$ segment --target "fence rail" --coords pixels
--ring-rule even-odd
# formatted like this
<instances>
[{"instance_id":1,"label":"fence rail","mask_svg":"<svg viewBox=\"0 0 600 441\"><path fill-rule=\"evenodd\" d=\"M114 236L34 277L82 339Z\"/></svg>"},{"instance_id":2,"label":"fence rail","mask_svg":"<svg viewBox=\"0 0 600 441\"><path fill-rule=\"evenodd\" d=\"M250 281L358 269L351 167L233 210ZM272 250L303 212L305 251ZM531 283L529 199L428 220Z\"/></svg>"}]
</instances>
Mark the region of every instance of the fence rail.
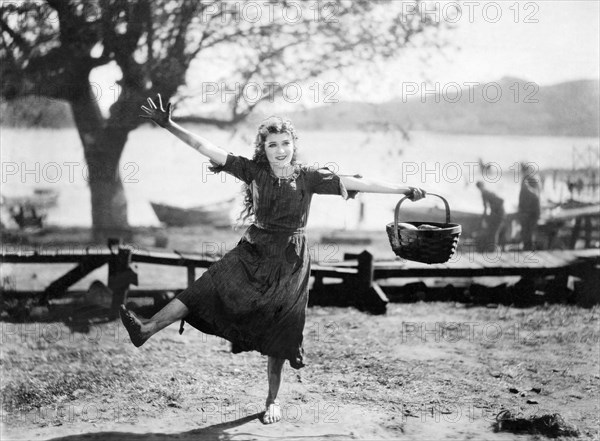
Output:
<instances>
[{"instance_id":1,"label":"fence rail","mask_svg":"<svg viewBox=\"0 0 600 441\"><path fill-rule=\"evenodd\" d=\"M600 250L596 249L540 251L535 252L513 251L498 255L491 255L469 252L457 255L448 263L430 265L407 261L376 261L371 253L364 251L359 254L345 254L344 261L331 264L316 263L311 265L311 275L314 279L311 296L327 296L331 286L325 279L341 279L340 296L345 296L341 304L356 304L374 313L384 313L388 299L376 281L384 279L413 278L500 277L504 276L537 277L557 275L557 280L567 281L569 274L589 281L588 302L600 303L598 285L600 257ZM138 284L138 276L130 264L135 263L187 267L187 287L196 280L196 268L209 268L217 259L210 256L189 253L144 251L132 249L112 242L105 249L78 249L60 250L50 253L38 253L34 251L6 252L1 253L1 263L12 264L40 264L73 263L77 265L66 273L50 283L41 294L41 304L47 304L49 300L66 294L70 287L93 271L105 264L109 266L108 287L112 293L112 309L115 315L120 304L125 303L131 286Z\"/></svg>"}]
</instances>

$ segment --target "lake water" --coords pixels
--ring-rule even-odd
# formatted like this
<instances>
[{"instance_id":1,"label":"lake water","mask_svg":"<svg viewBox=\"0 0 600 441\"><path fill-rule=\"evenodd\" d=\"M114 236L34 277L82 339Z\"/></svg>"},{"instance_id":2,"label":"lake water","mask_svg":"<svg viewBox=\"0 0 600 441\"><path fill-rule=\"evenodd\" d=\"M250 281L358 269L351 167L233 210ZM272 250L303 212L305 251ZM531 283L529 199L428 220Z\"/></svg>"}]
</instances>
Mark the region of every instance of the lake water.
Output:
<instances>
[{"instance_id":1,"label":"lake water","mask_svg":"<svg viewBox=\"0 0 600 441\"><path fill-rule=\"evenodd\" d=\"M570 169L572 165L572 147L591 145L598 149L598 140L593 138L467 136L414 132L409 142L394 134L370 134L362 132L300 132L300 160L311 165L328 166L343 174L359 174L422 188L443 195L454 209L478 212L482 210L480 195L474 183L482 179L488 188L503 197L508 212L516 211L519 186L519 161L531 162L538 169L559 168ZM164 130L145 126L132 132L121 161L121 169L129 205L129 220L132 225L158 225L158 221L148 202L156 201L183 206L192 206L228 198L240 193L241 184L230 176L213 174L208 171L208 161ZM59 191L58 206L49 212L48 223L66 226L91 226L90 204L83 153L76 129L3 129L1 133L2 191L3 196L18 196L31 194L34 188L49 188ZM380 229L393 220L393 209L399 197L395 195L362 194L356 200L346 201L334 196L314 196L309 226L338 228L358 226L359 201L364 202L365 214L363 228ZM253 151L246 140L253 138L253 133L231 135L228 131L208 130L201 133L233 153L251 157ZM567 199L568 193L564 183L545 179L543 199ZM479 158L492 165L483 176L478 162ZM440 203L431 198L417 203L431 205ZM199 133L198 127L189 127Z\"/></svg>"}]
</instances>

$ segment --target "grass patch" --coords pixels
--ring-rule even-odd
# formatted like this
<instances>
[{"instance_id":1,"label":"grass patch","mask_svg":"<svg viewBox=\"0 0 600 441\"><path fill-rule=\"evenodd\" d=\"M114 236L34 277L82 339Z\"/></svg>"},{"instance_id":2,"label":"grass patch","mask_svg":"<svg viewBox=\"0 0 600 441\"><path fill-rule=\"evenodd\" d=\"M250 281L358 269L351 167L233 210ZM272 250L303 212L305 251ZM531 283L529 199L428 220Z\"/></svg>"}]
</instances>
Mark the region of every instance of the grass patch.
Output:
<instances>
[{"instance_id":1,"label":"grass patch","mask_svg":"<svg viewBox=\"0 0 600 441\"><path fill-rule=\"evenodd\" d=\"M115 391L133 382L133 376L126 370L116 370L112 369L108 372L97 365L93 364L85 367L68 370L45 370L32 373L24 378L14 379L5 384L2 390L2 398L3 404L7 410L15 410L26 411L45 406L50 406L77 399L88 394L95 394L102 391Z\"/></svg>"}]
</instances>

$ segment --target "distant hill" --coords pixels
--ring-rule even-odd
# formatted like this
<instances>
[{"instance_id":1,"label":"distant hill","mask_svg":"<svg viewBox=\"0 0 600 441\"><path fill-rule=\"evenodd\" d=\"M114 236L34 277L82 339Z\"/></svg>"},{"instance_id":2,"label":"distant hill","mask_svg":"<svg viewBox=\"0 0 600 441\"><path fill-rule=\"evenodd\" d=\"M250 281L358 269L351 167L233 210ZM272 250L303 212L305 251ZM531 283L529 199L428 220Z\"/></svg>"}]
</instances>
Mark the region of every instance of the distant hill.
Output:
<instances>
[{"instance_id":1,"label":"distant hill","mask_svg":"<svg viewBox=\"0 0 600 441\"><path fill-rule=\"evenodd\" d=\"M406 130L420 130L461 134L536 135L575 136L599 137L599 82L595 80L584 80L561 83L550 86L538 87L524 80L513 78L503 78L494 85L488 85L484 92L483 86L462 89L460 99L455 88L448 88L448 96L429 94L422 98L419 91L414 95L378 104L371 104L360 102L347 102L310 109L289 115L297 126L307 129L325 129L350 130L382 122L402 127ZM497 91L501 91L501 97L496 101Z\"/></svg>"},{"instance_id":2,"label":"distant hill","mask_svg":"<svg viewBox=\"0 0 600 441\"><path fill-rule=\"evenodd\" d=\"M447 87L448 96L429 94L421 98L421 91L404 99L399 99L377 104L358 102L344 102L289 114L296 126L311 130L354 130L377 126L400 127L404 130L419 130L460 134L579 136L598 137L600 133L599 122L599 80L581 80L540 87L521 79L506 77L491 85L474 87L470 90L464 87L458 99L456 88ZM1 101L0 106L0 125L7 127L73 127L73 121L70 107L63 102L36 97L26 97L11 102ZM262 115L254 114L246 122L252 125L262 119ZM501 97L496 101L497 91L501 91ZM193 123L194 117L185 119Z\"/></svg>"}]
</instances>

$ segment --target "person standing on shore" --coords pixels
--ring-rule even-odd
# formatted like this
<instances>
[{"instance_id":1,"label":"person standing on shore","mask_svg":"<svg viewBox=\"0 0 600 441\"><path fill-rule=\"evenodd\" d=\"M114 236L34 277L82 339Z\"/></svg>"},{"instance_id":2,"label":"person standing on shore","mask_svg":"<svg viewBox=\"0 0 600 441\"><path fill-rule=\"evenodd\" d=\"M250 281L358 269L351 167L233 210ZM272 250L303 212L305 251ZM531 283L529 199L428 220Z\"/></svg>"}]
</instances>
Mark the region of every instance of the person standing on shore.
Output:
<instances>
[{"instance_id":1,"label":"person standing on shore","mask_svg":"<svg viewBox=\"0 0 600 441\"><path fill-rule=\"evenodd\" d=\"M484 209L482 218L482 222L484 234L478 244L479 251L494 251L498 243L503 244L504 240L499 240L499 236L505 219L504 200L496 194L485 188L483 181L479 181L475 184L481 193Z\"/></svg>"},{"instance_id":2,"label":"person standing on shore","mask_svg":"<svg viewBox=\"0 0 600 441\"><path fill-rule=\"evenodd\" d=\"M535 247L535 237L537 226L541 213L541 191L539 181L534 173L530 173L530 167L524 163L521 166L522 178L519 196L518 213L519 222L521 227L521 240L523 243L523 250L533 250Z\"/></svg>"},{"instance_id":3,"label":"person standing on shore","mask_svg":"<svg viewBox=\"0 0 600 441\"><path fill-rule=\"evenodd\" d=\"M303 367L303 338L310 272L310 258L305 231L312 195L317 194L339 195L345 198L352 197L358 192L404 194L414 201L425 197L425 190L363 177L340 176L326 168L309 167L296 162L297 135L291 121L276 117L267 118L258 128L253 159L249 159L229 153L201 136L193 134L171 120L171 103L164 108L159 94L156 103L149 98L147 107L142 105L143 115L210 159L215 172L223 171L246 183L244 220L250 216L254 219L235 248L209 267L203 275L150 319L142 319L122 305L120 311L122 321L135 347L142 346L150 337L169 325L182 319L202 332L223 337L231 342L236 351L257 351L268 356L268 389L263 423L273 423L281 420L281 410L277 396L281 384L282 370L286 359L295 370Z\"/></svg>"}]
</instances>

